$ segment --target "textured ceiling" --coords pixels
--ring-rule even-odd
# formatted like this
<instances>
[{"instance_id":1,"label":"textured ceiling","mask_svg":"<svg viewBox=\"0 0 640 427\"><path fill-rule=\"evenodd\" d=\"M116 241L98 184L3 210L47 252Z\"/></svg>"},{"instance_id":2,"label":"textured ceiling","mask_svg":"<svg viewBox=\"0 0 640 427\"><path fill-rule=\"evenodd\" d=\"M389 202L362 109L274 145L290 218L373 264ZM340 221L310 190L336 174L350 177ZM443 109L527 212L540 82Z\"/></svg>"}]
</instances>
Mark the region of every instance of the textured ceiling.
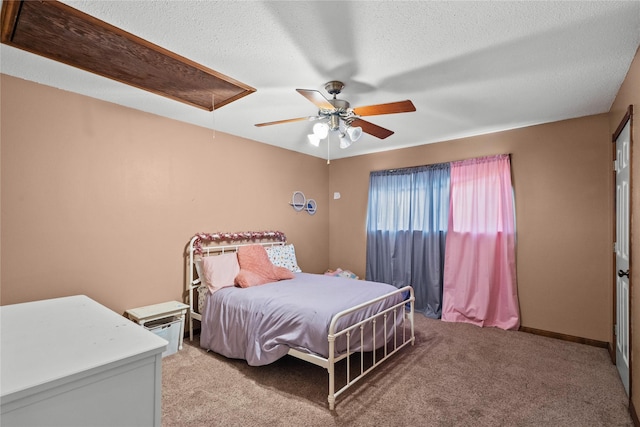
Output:
<instances>
[{"instance_id":1,"label":"textured ceiling","mask_svg":"<svg viewBox=\"0 0 640 427\"><path fill-rule=\"evenodd\" d=\"M418 145L588 115L608 112L640 43L640 1L543 2L311 1L63 1L69 5L160 46L256 88L257 92L210 113L4 45L0 47L0 71L6 74L319 157L327 158L327 144L311 147L306 138L312 123L300 122L257 128L253 124L317 114L317 108L294 90L298 88L323 90L326 81L341 80L347 85L338 97L349 101L352 107L412 99L417 112L367 117L369 121L396 132L384 141L366 134L349 148L340 150L336 136L330 142L331 159Z\"/></svg>"}]
</instances>

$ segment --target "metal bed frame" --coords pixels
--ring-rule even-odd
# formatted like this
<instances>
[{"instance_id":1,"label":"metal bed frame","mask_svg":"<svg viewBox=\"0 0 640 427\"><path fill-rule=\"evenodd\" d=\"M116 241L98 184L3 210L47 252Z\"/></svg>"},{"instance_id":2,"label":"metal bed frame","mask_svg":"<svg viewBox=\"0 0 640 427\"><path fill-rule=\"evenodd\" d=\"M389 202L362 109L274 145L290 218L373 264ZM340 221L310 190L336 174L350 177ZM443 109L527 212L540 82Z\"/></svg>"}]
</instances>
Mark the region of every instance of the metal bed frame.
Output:
<instances>
[{"instance_id":1,"label":"metal bed frame","mask_svg":"<svg viewBox=\"0 0 640 427\"><path fill-rule=\"evenodd\" d=\"M335 314L331 321L327 338L329 358L292 349L289 350L288 354L326 369L328 373L328 401L330 410L335 410L336 398L382 363L406 346L415 344L414 317L414 292L412 286L407 286ZM204 237L208 235L196 235L190 240L187 256L187 295L189 307L189 338L193 341L193 320L201 321L202 317L198 310L198 301L194 301L195 292L201 283L197 275L196 262L197 256L213 256L228 252L236 252L239 247L255 244L266 246L284 245L285 241L252 241L248 239L241 243L229 245L221 245L215 241L208 241ZM409 297L398 303L368 317L356 323L337 330L338 321L344 316L396 295L408 293ZM384 329L384 340L379 351L372 351L372 362L365 367L364 360L365 352L362 347L353 349L350 346L350 339L353 334L360 334L359 342L363 342L365 326L370 325L373 336L373 348L378 348L375 342L377 322L381 322ZM336 391L335 364L346 359L346 384ZM335 346L336 338L346 336L347 351L336 357ZM351 373L351 356L360 354L360 365L359 372ZM398 321L397 313L404 312L402 320ZM394 322L389 333L389 322Z\"/></svg>"}]
</instances>

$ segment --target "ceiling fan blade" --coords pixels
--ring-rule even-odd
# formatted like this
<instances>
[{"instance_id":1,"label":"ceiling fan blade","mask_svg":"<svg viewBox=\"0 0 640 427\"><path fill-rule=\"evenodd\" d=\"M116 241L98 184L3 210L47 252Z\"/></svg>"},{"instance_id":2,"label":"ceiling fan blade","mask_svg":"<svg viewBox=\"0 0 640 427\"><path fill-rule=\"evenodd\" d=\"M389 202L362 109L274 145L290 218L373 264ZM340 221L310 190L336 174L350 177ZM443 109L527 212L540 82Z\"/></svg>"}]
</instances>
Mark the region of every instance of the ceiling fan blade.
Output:
<instances>
[{"instance_id":1,"label":"ceiling fan blade","mask_svg":"<svg viewBox=\"0 0 640 427\"><path fill-rule=\"evenodd\" d=\"M392 131L369 122L362 119L355 119L349 123L353 126L362 128L363 132L367 133L380 139L385 139L395 133Z\"/></svg>"},{"instance_id":2,"label":"ceiling fan blade","mask_svg":"<svg viewBox=\"0 0 640 427\"><path fill-rule=\"evenodd\" d=\"M367 116L398 113L411 112L416 111L416 108L410 100L381 104L372 105L363 107L358 107L353 109L354 113L359 116Z\"/></svg>"},{"instance_id":3,"label":"ceiling fan blade","mask_svg":"<svg viewBox=\"0 0 640 427\"><path fill-rule=\"evenodd\" d=\"M317 106L318 108L326 110L334 110L334 107L319 91L315 90L299 89L295 90L305 97Z\"/></svg>"},{"instance_id":4,"label":"ceiling fan blade","mask_svg":"<svg viewBox=\"0 0 640 427\"><path fill-rule=\"evenodd\" d=\"M288 119L275 121L256 124L254 125L257 127L279 124L295 122L304 121L311 121L317 118L316 116L310 116L308 117L303 117Z\"/></svg>"}]
</instances>

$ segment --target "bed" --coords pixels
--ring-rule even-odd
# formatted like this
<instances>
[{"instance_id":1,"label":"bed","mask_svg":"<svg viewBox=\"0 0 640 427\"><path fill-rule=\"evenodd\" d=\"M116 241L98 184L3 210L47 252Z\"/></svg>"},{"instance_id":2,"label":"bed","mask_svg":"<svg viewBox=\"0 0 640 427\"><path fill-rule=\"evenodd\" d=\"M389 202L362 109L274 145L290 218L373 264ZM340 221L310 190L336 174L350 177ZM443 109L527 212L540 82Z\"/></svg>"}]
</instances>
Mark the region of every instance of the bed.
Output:
<instances>
[{"instance_id":1,"label":"bed","mask_svg":"<svg viewBox=\"0 0 640 427\"><path fill-rule=\"evenodd\" d=\"M326 275L305 273L297 265L294 245L286 243L286 238L282 232L219 233L199 233L190 240L187 252L187 298L190 309L189 322L189 337L193 341L194 321L200 321L200 346L229 358L246 360L249 365L256 366L269 364L288 354L328 370L328 399L330 410L334 410L337 397L386 360L405 347L415 343L414 324L414 297L412 287L408 286L399 289L386 284ZM276 277L256 281L261 282L254 286L254 259ZM341 378L340 386L336 387L336 363L346 360L346 378ZM365 352L370 361L367 365L360 362L359 369L351 369L352 357L364 360Z\"/></svg>"}]
</instances>

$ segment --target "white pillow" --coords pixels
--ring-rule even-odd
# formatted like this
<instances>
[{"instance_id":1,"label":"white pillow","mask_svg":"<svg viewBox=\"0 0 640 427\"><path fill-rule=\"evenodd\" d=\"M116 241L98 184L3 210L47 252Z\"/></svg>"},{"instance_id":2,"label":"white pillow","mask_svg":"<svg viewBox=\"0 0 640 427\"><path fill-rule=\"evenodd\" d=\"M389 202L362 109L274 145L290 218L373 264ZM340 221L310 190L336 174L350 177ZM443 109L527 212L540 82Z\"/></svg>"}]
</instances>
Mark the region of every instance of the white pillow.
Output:
<instances>
[{"instance_id":1,"label":"white pillow","mask_svg":"<svg viewBox=\"0 0 640 427\"><path fill-rule=\"evenodd\" d=\"M298 266L295 253L295 249L293 243L288 245L282 245L276 246L266 247L266 251L268 255L269 259L273 264L277 266L286 268L295 273L302 272L301 268Z\"/></svg>"}]
</instances>

